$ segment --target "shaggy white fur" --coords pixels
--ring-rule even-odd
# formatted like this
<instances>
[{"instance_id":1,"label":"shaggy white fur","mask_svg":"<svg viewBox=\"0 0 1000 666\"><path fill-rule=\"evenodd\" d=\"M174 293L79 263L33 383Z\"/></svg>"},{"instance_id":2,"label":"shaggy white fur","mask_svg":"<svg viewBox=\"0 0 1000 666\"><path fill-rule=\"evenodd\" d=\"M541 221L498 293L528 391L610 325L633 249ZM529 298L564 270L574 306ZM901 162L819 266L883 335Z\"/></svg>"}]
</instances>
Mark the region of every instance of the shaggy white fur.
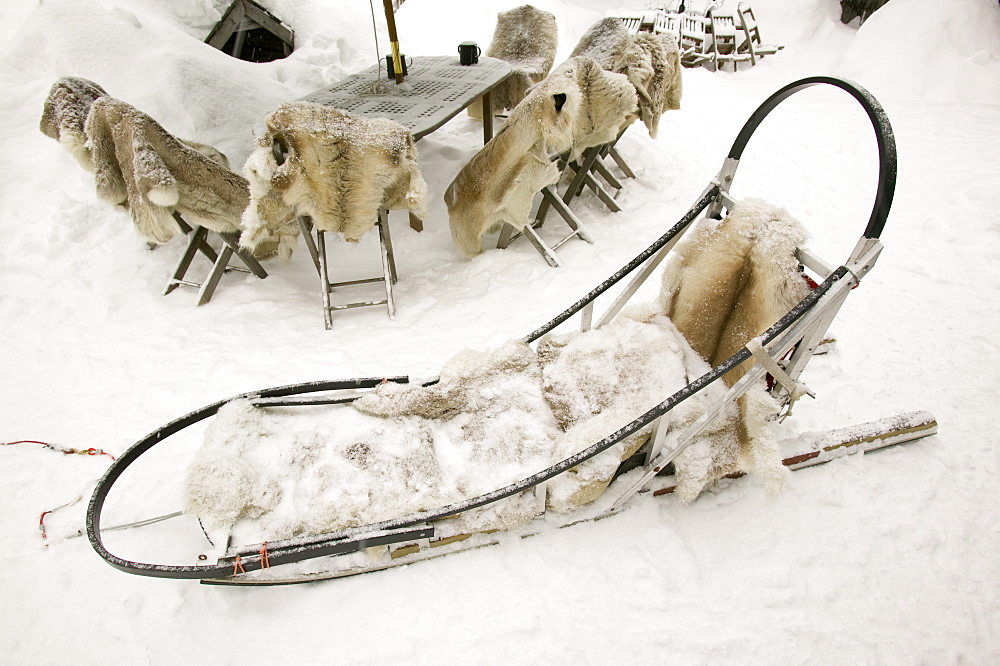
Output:
<instances>
[{"instance_id":1,"label":"shaggy white fur","mask_svg":"<svg viewBox=\"0 0 1000 666\"><path fill-rule=\"evenodd\" d=\"M621 317L603 328L589 332L547 337L539 341L538 350L543 369L545 396L565 435L558 440L554 460L563 459L603 439L649 410L696 378L709 371L709 367L691 348L668 319L653 312L645 312L642 321ZM603 493L621 462L633 454L648 438L652 428L648 427L548 483L549 508L565 512L594 500ZM690 467L682 462L677 465L678 494L685 502L696 497L710 479L698 469L696 450L700 449L702 458L709 451L738 448L738 442L728 434L736 413L734 409L719 419L685 459L696 463ZM675 435L701 415L710 403L722 397L725 388L716 384L684 402L662 418Z\"/></svg>"},{"instance_id":2,"label":"shaggy white fur","mask_svg":"<svg viewBox=\"0 0 1000 666\"><path fill-rule=\"evenodd\" d=\"M249 201L247 181L224 166L225 158L213 148L194 143L202 151L171 135L149 116L124 102L105 96L92 101L84 127L93 164L98 195L109 203L126 205L138 231L151 242L166 243L180 230L172 214L176 210L191 223L219 232L238 232L240 218Z\"/></svg>"},{"instance_id":3,"label":"shaggy white fur","mask_svg":"<svg viewBox=\"0 0 1000 666\"><path fill-rule=\"evenodd\" d=\"M800 226L783 212L756 201L741 202L724 221L705 220L692 231L666 269L661 302L635 308L598 330L543 337L535 350L518 340L492 352L462 351L447 362L437 383L428 386L383 384L348 407L324 408L309 413L256 409L242 400L221 409L187 475L185 511L199 516L206 528L248 543L330 531L430 509L485 493L526 477L599 442L707 372L717 361L705 350L706 340L717 350L741 346L787 311L806 289L793 252L805 240ZM710 428L675 459L678 498L691 502L710 483L738 469L755 474L771 492L777 492L786 474L770 425L778 407L761 382L711 424ZM649 434L647 428L548 482L546 504L553 511L568 512L602 495L622 460L631 455ZM440 536L512 527L531 519L539 509L531 491L437 525ZM665 414L668 447L727 390L727 382L715 382ZM706 338L706 327L688 325L700 315L720 330ZM751 328L729 326L738 319ZM663 313L685 321L684 328Z\"/></svg>"},{"instance_id":4,"label":"shaggy white fur","mask_svg":"<svg viewBox=\"0 0 1000 666\"><path fill-rule=\"evenodd\" d=\"M426 186L418 168L416 147L408 130L389 119L363 117L320 104L300 101L284 104L266 118L266 131L243 168L250 182L251 202L244 215L242 243L250 249L263 240L276 235L281 241L281 253L287 258L298 230L295 217L308 216L319 230L343 234L346 240L354 242L375 225L380 208L410 210L420 217L425 216ZM276 141L288 150L285 160L279 165L272 148Z\"/></svg>"},{"instance_id":5,"label":"shaggy white fur","mask_svg":"<svg viewBox=\"0 0 1000 666\"><path fill-rule=\"evenodd\" d=\"M487 492L547 467L559 431L542 396L540 369L533 350L522 342L512 342L491 353L463 351L445 365L438 383L428 387L385 384L350 407L316 408L306 418L278 410L258 410L243 400L224 406L206 434L205 443L186 474L186 511L198 516L209 530L226 532L235 527L246 540L277 539L338 529L417 512ZM516 497L507 502L448 521L445 530L459 533L473 529L505 529L531 518L538 511L534 499Z\"/></svg>"}]
</instances>

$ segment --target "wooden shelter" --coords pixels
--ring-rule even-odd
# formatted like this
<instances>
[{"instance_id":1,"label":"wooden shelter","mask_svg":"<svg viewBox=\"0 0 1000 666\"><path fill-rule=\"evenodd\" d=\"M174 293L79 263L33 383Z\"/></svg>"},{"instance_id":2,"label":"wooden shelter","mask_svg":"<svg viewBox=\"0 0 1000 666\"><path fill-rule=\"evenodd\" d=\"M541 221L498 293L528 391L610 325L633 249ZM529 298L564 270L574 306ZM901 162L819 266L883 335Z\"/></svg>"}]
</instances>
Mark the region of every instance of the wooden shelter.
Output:
<instances>
[{"instance_id":1,"label":"wooden shelter","mask_svg":"<svg viewBox=\"0 0 1000 666\"><path fill-rule=\"evenodd\" d=\"M234 0L205 40L210 45L236 58L252 62L268 62L288 56L294 48L294 32L282 23L279 19L253 0Z\"/></svg>"}]
</instances>

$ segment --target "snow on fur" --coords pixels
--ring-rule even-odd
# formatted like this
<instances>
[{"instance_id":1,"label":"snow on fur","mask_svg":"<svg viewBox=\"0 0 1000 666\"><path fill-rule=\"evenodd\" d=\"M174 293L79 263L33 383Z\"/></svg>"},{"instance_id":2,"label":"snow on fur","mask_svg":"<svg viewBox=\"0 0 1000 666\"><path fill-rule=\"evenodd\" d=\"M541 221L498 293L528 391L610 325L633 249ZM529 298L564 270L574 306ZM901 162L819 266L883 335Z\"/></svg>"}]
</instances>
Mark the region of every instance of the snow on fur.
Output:
<instances>
[{"instance_id":1,"label":"snow on fur","mask_svg":"<svg viewBox=\"0 0 1000 666\"><path fill-rule=\"evenodd\" d=\"M234 232L238 230L241 216L248 203L248 186L245 180L211 157L219 152L202 145L208 156L170 134L151 117L125 102L104 96L92 102L85 127L94 168L98 196L110 203L126 205L137 230L151 242L165 243L181 230L172 215L177 210L191 223L219 232Z\"/></svg>"},{"instance_id":2,"label":"snow on fur","mask_svg":"<svg viewBox=\"0 0 1000 666\"><path fill-rule=\"evenodd\" d=\"M529 5L523 5L498 14L496 27L491 42L484 55L508 62L512 68L512 73L491 91L491 102L494 112L513 109L522 100L530 87L544 79L552 68L556 55L558 43L556 20L553 14ZM469 116L482 119L482 103L478 100L468 108Z\"/></svg>"},{"instance_id":3,"label":"snow on fur","mask_svg":"<svg viewBox=\"0 0 1000 666\"><path fill-rule=\"evenodd\" d=\"M254 408L248 401L238 400L221 409L186 477L186 511L198 516L209 531L233 532L248 542L304 536L410 515L493 491L570 457L613 433L711 369L690 346L671 321L650 307L642 321L623 317L598 330L547 336L539 341L537 352L524 342L513 340L494 352L462 351L447 362L438 381L426 386L385 383L347 407L322 408L320 416ZM754 472L782 468L777 450L759 422L747 427L757 437L741 452L739 413L734 406L676 460L679 497L690 502L734 460ZM649 427L548 482L546 504L552 511L567 512L596 499L605 491L619 465L649 438ZM539 512L531 491L468 513L443 525L441 535L510 528L529 520ZM664 423L673 440L726 391L719 381L667 414ZM778 407L762 393L754 399L754 418L764 422Z\"/></svg>"},{"instance_id":4,"label":"snow on fur","mask_svg":"<svg viewBox=\"0 0 1000 666\"><path fill-rule=\"evenodd\" d=\"M552 161L554 156L570 151L572 160L586 148L610 142L635 118L637 103L636 92L624 76L605 71L592 59L581 56L568 60L532 89L510 114L498 134L461 169L445 192L452 238L460 251L468 257L482 253L482 236L506 223L519 230L531 222L530 214L535 197L544 187L557 183L561 173Z\"/></svg>"},{"instance_id":5,"label":"snow on fur","mask_svg":"<svg viewBox=\"0 0 1000 666\"><path fill-rule=\"evenodd\" d=\"M58 141L88 171L93 172L94 168L89 149L86 145L85 123L92 104L96 99L106 96L107 92L99 85L89 80L77 77L61 77L53 85L45 101L39 127L43 134Z\"/></svg>"},{"instance_id":6,"label":"snow on fur","mask_svg":"<svg viewBox=\"0 0 1000 666\"><path fill-rule=\"evenodd\" d=\"M316 103L299 101L282 105L266 118L266 131L259 139L257 148L247 161L243 171L251 182L252 200L243 217L244 234L241 240L247 247L254 247L264 238L276 235L281 239L294 238L296 226L288 224L299 216L309 216L318 229L341 234L353 243L374 226L380 209L408 209L421 218L426 215L426 186L419 169L415 144L407 129L393 121L382 118L366 118ZM288 154L280 165L271 148L276 142L287 148ZM281 250L286 257L292 253L287 239Z\"/></svg>"},{"instance_id":7,"label":"snow on fur","mask_svg":"<svg viewBox=\"0 0 1000 666\"><path fill-rule=\"evenodd\" d=\"M719 365L776 322L807 294L808 287L800 271L795 250L805 245L807 236L802 226L783 209L756 199L747 199L738 203L721 222L704 217L678 244L664 269L660 299L662 309L698 354L713 366ZM775 401L758 386L740 398L739 447L715 447L712 461L704 461L707 477L715 479L740 470L751 471L762 477L771 492L776 492L788 472L780 463L777 444L770 421L777 409ZM754 362L749 359L723 376L727 385L733 385Z\"/></svg>"}]
</instances>

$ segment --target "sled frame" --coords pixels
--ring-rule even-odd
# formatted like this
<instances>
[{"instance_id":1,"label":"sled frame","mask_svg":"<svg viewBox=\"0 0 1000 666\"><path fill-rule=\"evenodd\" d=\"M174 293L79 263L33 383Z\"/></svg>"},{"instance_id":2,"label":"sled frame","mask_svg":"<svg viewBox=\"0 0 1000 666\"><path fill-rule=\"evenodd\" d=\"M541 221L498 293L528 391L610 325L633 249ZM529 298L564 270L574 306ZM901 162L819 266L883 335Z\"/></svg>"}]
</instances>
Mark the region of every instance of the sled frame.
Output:
<instances>
[{"instance_id":1,"label":"sled frame","mask_svg":"<svg viewBox=\"0 0 1000 666\"><path fill-rule=\"evenodd\" d=\"M790 407L789 393L849 293L873 267L883 247L879 239L891 206L896 176L896 153L891 127L880 105L867 91L853 83L830 77L809 77L783 87L761 105L741 130L719 173L685 215L673 227L629 263L551 321L524 338L530 344L579 313L582 332L610 322L701 213L715 218L734 204L728 193L743 151L757 126L780 102L796 92L817 85L831 85L850 93L868 113L878 141L879 181L872 213L864 232L846 263L831 271L822 260L803 252L802 259L826 274L822 282L768 330L738 352L611 435L540 472L486 494L427 511L326 534L266 543L233 548L215 564L176 566L129 561L108 552L101 539L101 513L110 488L132 462L163 439L209 417L233 399L248 399L258 406L299 406L348 403L384 381L409 382L407 377L357 379L292 385L243 394L205 407L163 426L132 446L115 461L97 485L87 510L87 535L96 552L112 566L126 572L156 577L198 579L208 582L262 584L293 582L265 571L268 581L254 580L254 571L330 555L353 553L372 546L411 545L434 545L435 521L530 491L537 494L546 481L605 451L618 442L649 427L656 432L639 470L626 478L630 484L622 493L614 483L599 501L612 503L599 512L584 507L577 522L613 514L657 477L670 471L669 462L723 409L766 373L759 361L706 413L667 447L655 425L663 415L755 355L778 367L785 378L775 385L774 393ZM890 443L900 443L935 433L937 423L928 415L893 430ZM594 323L594 300L635 271L635 276L605 312ZM831 445L831 449L879 447L889 444L876 435L866 442ZM469 538L446 548L476 547L487 537ZM408 557L399 557L396 564L408 563ZM793 349L788 361L780 360ZM828 455L818 450L813 457Z\"/></svg>"}]
</instances>

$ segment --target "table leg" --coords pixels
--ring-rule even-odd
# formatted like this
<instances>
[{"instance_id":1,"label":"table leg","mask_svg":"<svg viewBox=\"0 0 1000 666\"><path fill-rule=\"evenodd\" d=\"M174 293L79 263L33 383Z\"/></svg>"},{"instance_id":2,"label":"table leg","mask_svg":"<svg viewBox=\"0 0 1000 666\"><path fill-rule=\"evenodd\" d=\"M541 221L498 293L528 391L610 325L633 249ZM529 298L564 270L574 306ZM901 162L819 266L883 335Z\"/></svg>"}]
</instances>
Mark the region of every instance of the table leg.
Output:
<instances>
[{"instance_id":1,"label":"table leg","mask_svg":"<svg viewBox=\"0 0 1000 666\"><path fill-rule=\"evenodd\" d=\"M423 221L418 217L411 212L409 212L409 224L412 229L418 232L423 231Z\"/></svg>"},{"instance_id":2,"label":"table leg","mask_svg":"<svg viewBox=\"0 0 1000 666\"><path fill-rule=\"evenodd\" d=\"M484 145L492 139L493 135L493 110L492 106L491 93L488 91L481 96L482 103L483 117Z\"/></svg>"}]
</instances>

